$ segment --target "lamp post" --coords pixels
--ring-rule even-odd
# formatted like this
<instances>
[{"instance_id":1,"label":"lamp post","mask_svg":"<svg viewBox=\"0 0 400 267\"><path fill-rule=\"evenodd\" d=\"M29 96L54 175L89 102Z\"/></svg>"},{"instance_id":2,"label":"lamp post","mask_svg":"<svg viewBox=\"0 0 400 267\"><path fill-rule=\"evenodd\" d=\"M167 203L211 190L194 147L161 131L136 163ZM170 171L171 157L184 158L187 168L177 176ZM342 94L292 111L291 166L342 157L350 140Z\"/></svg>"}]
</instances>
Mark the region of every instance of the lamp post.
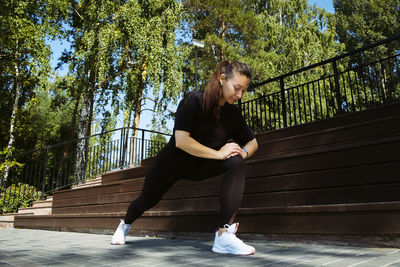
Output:
<instances>
[{"instance_id":1,"label":"lamp post","mask_svg":"<svg viewBox=\"0 0 400 267\"><path fill-rule=\"evenodd\" d=\"M196 90L198 89L197 87L198 83L197 78L197 47L204 48L204 42L202 42L196 39L193 39L193 44L195 47L195 76Z\"/></svg>"}]
</instances>

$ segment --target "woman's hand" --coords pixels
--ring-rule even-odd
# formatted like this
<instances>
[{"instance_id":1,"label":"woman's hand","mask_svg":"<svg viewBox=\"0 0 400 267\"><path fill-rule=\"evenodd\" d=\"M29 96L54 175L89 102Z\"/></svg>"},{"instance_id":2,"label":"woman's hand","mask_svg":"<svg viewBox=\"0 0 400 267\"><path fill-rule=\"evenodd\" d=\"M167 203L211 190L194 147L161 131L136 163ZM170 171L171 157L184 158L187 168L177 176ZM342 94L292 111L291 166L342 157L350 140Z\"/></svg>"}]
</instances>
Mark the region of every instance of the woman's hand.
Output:
<instances>
[{"instance_id":1,"label":"woman's hand","mask_svg":"<svg viewBox=\"0 0 400 267\"><path fill-rule=\"evenodd\" d=\"M248 154L236 143L228 143L223 146L220 150L215 150L211 148L205 146L200 143L191 137L189 132L184 131L180 130L175 130L175 137L176 147L181 149L186 152L194 156L199 157L205 158L212 159L224 160L233 156L240 155L245 159L249 157L254 154L258 147L257 142L255 138L247 143L244 147L249 151Z\"/></svg>"},{"instance_id":2,"label":"woman's hand","mask_svg":"<svg viewBox=\"0 0 400 267\"><path fill-rule=\"evenodd\" d=\"M232 143L228 143L226 144L218 151L220 155L220 158L224 160L225 159L229 158L236 155L242 155L243 158L242 152L243 153L245 153L237 143L233 143L232 141Z\"/></svg>"}]
</instances>

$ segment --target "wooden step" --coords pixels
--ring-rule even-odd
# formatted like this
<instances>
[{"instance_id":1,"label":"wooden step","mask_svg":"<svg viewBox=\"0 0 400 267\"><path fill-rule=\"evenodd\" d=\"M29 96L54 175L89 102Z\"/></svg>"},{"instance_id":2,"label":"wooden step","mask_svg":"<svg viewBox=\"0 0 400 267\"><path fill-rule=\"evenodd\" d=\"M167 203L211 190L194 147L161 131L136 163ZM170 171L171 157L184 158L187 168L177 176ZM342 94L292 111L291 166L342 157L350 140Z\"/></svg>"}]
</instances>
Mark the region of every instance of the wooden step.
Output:
<instances>
[{"instance_id":1,"label":"wooden step","mask_svg":"<svg viewBox=\"0 0 400 267\"><path fill-rule=\"evenodd\" d=\"M33 207L19 208L18 210L18 214L29 215L33 214L34 215L48 215L52 214L52 209L53 197L51 196L45 200L39 201L35 201L32 206Z\"/></svg>"},{"instance_id":2,"label":"wooden step","mask_svg":"<svg viewBox=\"0 0 400 267\"><path fill-rule=\"evenodd\" d=\"M150 167L151 166L141 166L139 167L131 168L109 172L106 173L102 175L102 184L104 185L112 183L118 181L122 181L135 178L145 177Z\"/></svg>"},{"instance_id":3,"label":"wooden step","mask_svg":"<svg viewBox=\"0 0 400 267\"><path fill-rule=\"evenodd\" d=\"M54 192L53 195L54 200L53 202L53 206L57 207L57 202L61 200L63 200L80 197L83 196L87 197L100 195L114 193L122 192L121 185L120 181L115 183L107 185L100 185L95 187L87 188L81 188L73 190L62 190Z\"/></svg>"},{"instance_id":4,"label":"wooden step","mask_svg":"<svg viewBox=\"0 0 400 267\"><path fill-rule=\"evenodd\" d=\"M328 129L324 129L320 131L302 134L264 142L263 140L264 136L268 136L268 133L256 136L260 144L258 150L252 159L262 158L268 156L273 156L286 155L286 153L296 153L312 149L328 149L337 145L344 145L362 141L367 142L372 142L379 138L389 138L393 136L399 136L400 128L400 116L392 116L371 121L354 123L355 124ZM103 176L103 184L109 184L113 182L146 176L149 166L147 166L125 170L121 170L108 173Z\"/></svg>"},{"instance_id":5,"label":"wooden step","mask_svg":"<svg viewBox=\"0 0 400 267\"><path fill-rule=\"evenodd\" d=\"M286 173L286 174L302 172L341 168L389 162L396 162L400 160L400 155L398 152L400 148L400 136L385 138L375 141L362 142L337 146L327 149L313 149L296 153L292 153L271 157L256 159L247 161L247 174L251 177L276 175Z\"/></svg>"},{"instance_id":6,"label":"wooden step","mask_svg":"<svg viewBox=\"0 0 400 267\"><path fill-rule=\"evenodd\" d=\"M324 201L324 196L328 197L331 192L347 192L350 196L357 193L366 192L375 186L381 186L383 191L388 187L388 194L376 195L378 199L372 201L378 201L381 197L392 198L398 195L390 189L391 185L396 186L400 179L396 173L400 173L400 160L392 162L379 162L366 165L358 165L356 164L344 167L328 168L289 173L287 169L286 172L280 173L273 172L272 166L256 169L258 175L252 174L252 170L249 165L247 168L247 178L245 194L264 193L264 197L268 192L275 193L274 197L281 196L274 199L280 202L287 198L292 199L296 193L303 202L304 199L299 192L287 192L292 190L310 192L310 199L316 198L311 196L315 194L322 194L321 201ZM54 208L73 206L98 205L114 203L128 203L138 195L143 182L143 177L138 181L127 181L121 184L116 184L111 187L101 186L90 190L82 189L82 194L77 194L79 191L65 192L63 198L58 199L55 193L55 199ZM167 192L163 199L176 199L195 198L209 196L218 196L219 192L220 177L212 177L201 182L182 181L177 183L171 190ZM315 167L320 168L321 164L311 164ZM318 191L310 191L310 189L321 189ZM262 161L264 165L269 161ZM304 164L299 167L305 169ZM318 158L324 160L319 154ZM368 199L368 193L364 196ZM271 162L276 163L276 159ZM286 162L290 159L284 159ZM361 201L365 201L360 197ZM361 187L360 192L358 187Z\"/></svg>"},{"instance_id":7,"label":"wooden step","mask_svg":"<svg viewBox=\"0 0 400 267\"><path fill-rule=\"evenodd\" d=\"M359 166L364 166L375 165L380 163L384 164L388 162L396 162L400 161L400 156L397 152L400 148L400 137L388 138L374 142L364 142L339 146L326 150L317 149L295 153L287 154L278 156L247 161L246 176L248 178L309 172L327 170L334 171L335 169L352 168ZM104 185L89 189L83 189L71 191L59 191L54 194L54 207L59 207L58 201L81 197L89 201L91 199L97 203L102 200L99 196L122 193L132 192L136 192L141 189L144 177L131 180L127 180L122 184L117 182L113 184ZM346 159L346 161L339 161L340 157ZM196 181L194 184L199 185Z\"/></svg>"},{"instance_id":8,"label":"wooden step","mask_svg":"<svg viewBox=\"0 0 400 267\"><path fill-rule=\"evenodd\" d=\"M33 207L29 207L25 208L19 208L18 210L18 214L24 214L43 215L47 215L52 214L52 207L41 207L37 208Z\"/></svg>"},{"instance_id":9,"label":"wooden step","mask_svg":"<svg viewBox=\"0 0 400 267\"><path fill-rule=\"evenodd\" d=\"M53 214L57 215L74 214L80 214L113 213L125 213L130 203L130 202L121 202L117 203L92 205L83 205L75 206L59 207L53 208L52 213Z\"/></svg>"},{"instance_id":10,"label":"wooden step","mask_svg":"<svg viewBox=\"0 0 400 267\"><path fill-rule=\"evenodd\" d=\"M393 135L397 135L400 131L400 116L394 115L382 118L382 114L379 116L368 116L368 121L355 121L352 125L339 126L327 129L323 128L318 131L303 133L296 135L268 141L270 133L258 135L257 138L260 144L259 149L252 159L261 158L270 155L281 155L289 152L293 153L316 148L328 148L338 144L344 145L353 143L355 141L360 142L360 140L368 141L372 141L378 137L389 137ZM115 171L104 174L102 180L102 184L109 184L118 181L128 180L134 178L144 177L154 159L147 159L141 167ZM267 137L267 141L263 140Z\"/></svg>"},{"instance_id":11,"label":"wooden step","mask_svg":"<svg viewBox=\"0 0 400 267\"><path fill-rule=\"evenodd\" d=\"M373 109L346 114L338 115L334 117L322 120L312 122L301 125L269 131L263 135L263 141L272 140L304 134L312 132L335 128L336 127L341 127L345 125L357 124L357 123L374 120L394 116L400 114L400 104L390 104L392 105L381 106Z\"/></svg>"},{"instance_id":12,"label":"wooden step","mask_svg":"<svg viewBox=\"0 0 400 267\"><path fill-rule=\"evenodd\" d=\"M241 207L266 207L286 205L308 205L338 203L353 203L375 201L395 201L400 199L398 192L400 181L400 177L396 174L400 172L400 164L396 162L375 165L363 166L283 175L267 177L247 178L245 192ZM164 196L162 200L153 210L178 210L182 209L199 210L212 206L218 209L219 205L219 190L221 175L206 180L201 184L195 182L178 184L169 190ZM114 206L119 211L125 211L131 200L138 195L139 191L131 195L123 194L110 194L95 198L91 197L70 199L65 199L54 207L55 214L72 213L95 213L103 207L110 212Z\"/></svg>"},{"instance_id":13,"label":"wooden step","mask_svg":"<svg viewBox=\"0 0 400 267\"><path fill-rule=\"evenodd\" d=\"M26 207L28 208L19 208L18 210L18 214L34 215L32 214L34 214L34 210L30 207Z\"/></svg>"},{"instance_id":14,"label":"wooden step","mask_svg":"<svg viewBox=\"0 0 400 267\"><path fill-rule=\"evenodd\" d=\"M322 205L262 208L241 208L238 212L238 220L241 224L240 233L275 234L310 234L371 235L385 235L399 238L400 234L400 202L377 202L375 203L365 203L337 205ZM132 225L135 230L181 232L213 232L217 224L219 211L215 210L191 211L183 210L181 211L157 211L147 212ZM32 216L15 216L15 227L24 228L37 228L59 230L66 229L76 231L80 231L100 229L108 229L109 232L113 232L118 224L119 218L123 217L125 213L56 215Z\"/></svg>"},{"instance_id":15,"label":"wooden step","mask_svg":"<svg viewBox=\"0 0 400 267\"><path fill-rule=\"evenodd\" d=\"M103 184L102 183L102 178L100 175L99 177L95 177L94 179L86 181L85 183L76 185L73 185L71 189L75 189L88 188L99 185Z\"/></svg>"},{"instance_id":16,"label":"wooden step","mask_svg":"<svg viewBox=\"0 0 400 267\"><path fill-rule=\"evenodd\" d=\"M338 145L343 145L363 141L371 141L383 138L400 135L400 116L392 116L392 117L371 121L364 122L333 128L277 139L267 141L263 141L263 139L267 134L262 134L256 137L259 143L259 148L253 158L258 158L277 153L284 153L319 148L327 148Z\"/></svg>"},{"instance_id":17,"label":"wooden step","mask_svg":"<svg viewBox=\"0 0 400 267\"><path fill-rule=\"evenodd\" d=\"M10 213L8 214L0 215L0 228L13 228L14 226L14 218L17 213Z\"/></svg>"},{"instance_id":18,"label":"wooden step","mask_svg":"<svg viewBox=\"0 0 400 267\"><path fill-rule=\"evenodd\" d=\"M32 208L48 208L52 206L53 199L52 197L45 200L41 201L35 201L32 206Z\"/></svg>"}]
</instances>

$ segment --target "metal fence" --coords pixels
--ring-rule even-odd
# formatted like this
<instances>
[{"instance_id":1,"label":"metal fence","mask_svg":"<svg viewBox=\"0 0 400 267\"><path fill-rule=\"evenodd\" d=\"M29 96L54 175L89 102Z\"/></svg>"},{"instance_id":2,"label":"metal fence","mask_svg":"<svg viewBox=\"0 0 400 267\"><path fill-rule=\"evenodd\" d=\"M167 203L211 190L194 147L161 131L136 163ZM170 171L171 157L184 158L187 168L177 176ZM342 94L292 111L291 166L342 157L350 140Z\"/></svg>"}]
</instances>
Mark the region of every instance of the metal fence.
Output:
<instances>
[{"instance_id":1,"label":"metal fence","mask_svg":"<svg viewBox=\"0 0 400 267\"><path fill-rule=\"evenodd\" d=\"M332 117L341 114L370 109L382 105L400 102L400 68L399 64L400 54L399 36L382 41L354 51L295 71L254 85L249 89L257 98L247 101L240 102L239 106L250 127L257 132L261 132L303 124Z\"/></svg>"},{"instance_id":2,"label":"metal fence","mask_svg":"<svg viewBox=\"0 0 400 267\"><path fill-rule=\"evenodd\" d=\"M7 179L1 179L0 186L1 197L0 200L0 209L4 212L15 211L16 207L21 205L29 206L30 203L23 203L27 201L37 200L50 194L54 191L69 188L73 185L81 183L94 178L106 172L110 171L139 165L143 159L149 158L155 156L162 148L166 143L170 135L150 130L126 128L121 128L114 130L89 136L82 139L78 139L61 143L21 154L12 156L13 158L24 165L20 168L10 168ZM82 142L86 144L85 155L83 160L77 153L77 145ZM15 207L7 210L3 207ZM4 163L5 159L1 159L0 163Z\"/></svg>"}]
</instances>

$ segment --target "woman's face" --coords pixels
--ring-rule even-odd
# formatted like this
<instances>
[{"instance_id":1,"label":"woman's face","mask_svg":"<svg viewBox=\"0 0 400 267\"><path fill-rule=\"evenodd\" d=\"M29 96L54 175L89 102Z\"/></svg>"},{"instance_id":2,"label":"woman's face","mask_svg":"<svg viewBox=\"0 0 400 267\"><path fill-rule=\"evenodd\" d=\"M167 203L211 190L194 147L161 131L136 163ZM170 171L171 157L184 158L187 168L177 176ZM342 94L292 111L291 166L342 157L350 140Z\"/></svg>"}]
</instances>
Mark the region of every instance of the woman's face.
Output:
<instances>
[{"instance_id":1,"label":"woman's face","mask_svg":"<svg viewBox=\"0 0 400 267\"><path fill-rule=\"evenodd\" d=\"M246 76L239 73L234 73L233 77L230 79L225 79L225 75L221 73L220 79L220 83L222 86L222 96L218 104L222 107L227 101L230 105L236 102L240 99L242 98L243 94L247 91L250 81L250 79Z\"/></svg>"}]
</instances>

